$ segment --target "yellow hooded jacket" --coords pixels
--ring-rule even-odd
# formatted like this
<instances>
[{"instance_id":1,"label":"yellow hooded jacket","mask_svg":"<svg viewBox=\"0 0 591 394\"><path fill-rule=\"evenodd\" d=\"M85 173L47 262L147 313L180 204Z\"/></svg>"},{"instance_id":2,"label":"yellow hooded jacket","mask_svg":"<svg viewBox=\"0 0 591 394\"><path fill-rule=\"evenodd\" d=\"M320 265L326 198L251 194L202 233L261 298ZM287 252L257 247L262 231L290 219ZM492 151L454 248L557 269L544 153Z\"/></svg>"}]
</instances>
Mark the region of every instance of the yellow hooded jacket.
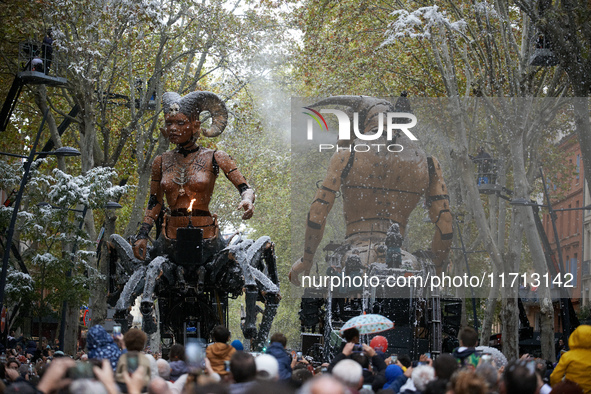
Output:
<instances>
[{"instance_id":1,"label":"yellow hooded jacket","mask_svg":"<svg viewBox=\"0 0 591 394\"><path fill-rule=\"evenodd\" d=\"M569 348L571 349L562 355L556 367L550 377L550 385L553 387L562 381L563 377L579 384L586 394L591 393L591 326L587 325L581 325L573 332L569 338Z\"/></svg>"}]
</instances>

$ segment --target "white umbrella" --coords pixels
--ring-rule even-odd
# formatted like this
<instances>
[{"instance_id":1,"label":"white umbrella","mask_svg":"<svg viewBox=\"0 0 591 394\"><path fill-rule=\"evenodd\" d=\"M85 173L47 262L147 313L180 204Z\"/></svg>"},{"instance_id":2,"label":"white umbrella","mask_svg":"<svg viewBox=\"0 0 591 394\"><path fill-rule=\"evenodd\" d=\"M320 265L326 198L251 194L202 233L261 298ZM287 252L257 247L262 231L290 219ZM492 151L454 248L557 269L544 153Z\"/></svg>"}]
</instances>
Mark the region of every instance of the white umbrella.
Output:
<instances>
[{"instance_id":1,"label":"white umbrella","mask_svg":"<svg viewBox=\"0 0 591 394\"><path fill-rule=\"evenodd\" d=\"M353 328L357 328L361 335L369 334L373 334L389 330L394 328L394 323L390 320L382 315L374 314L364 314L350 319L342 326L340 332L342 333L348 329Z\"/></svg>"}]
</instances>

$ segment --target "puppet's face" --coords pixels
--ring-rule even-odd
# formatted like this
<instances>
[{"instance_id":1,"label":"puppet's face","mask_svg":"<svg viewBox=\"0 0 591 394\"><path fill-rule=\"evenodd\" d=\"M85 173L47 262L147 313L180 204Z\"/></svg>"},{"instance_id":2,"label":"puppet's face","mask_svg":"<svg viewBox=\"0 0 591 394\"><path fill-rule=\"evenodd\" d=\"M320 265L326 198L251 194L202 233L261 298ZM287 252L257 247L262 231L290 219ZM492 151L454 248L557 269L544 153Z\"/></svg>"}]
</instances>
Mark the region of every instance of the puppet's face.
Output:
<instances>
[{"instance_id":1,"label":"puppet's face","mask_svg":"<svg viewBox=\"0 0 591 394\"><path fill-rule=\"evenodd\" d=\"M186 115L180 112L176 112L173 116L173 114L165 115L165 128L163 132L164 136L169 139L170 142L177 145L184 146L192 140L194 135L196 140L199 136L200 130L200 122L196 120L191 121Z\"/></svg>"}]
</instances>

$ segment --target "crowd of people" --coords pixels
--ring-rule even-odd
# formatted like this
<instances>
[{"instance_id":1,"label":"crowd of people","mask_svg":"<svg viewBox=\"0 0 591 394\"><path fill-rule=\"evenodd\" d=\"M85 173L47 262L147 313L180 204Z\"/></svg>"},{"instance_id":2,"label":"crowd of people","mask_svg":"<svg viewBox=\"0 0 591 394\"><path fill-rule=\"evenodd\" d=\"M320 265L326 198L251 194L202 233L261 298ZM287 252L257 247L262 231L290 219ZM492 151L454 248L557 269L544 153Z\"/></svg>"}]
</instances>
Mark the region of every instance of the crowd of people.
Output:
<instances>
[{"instance_id":1,"label":"crowd of people","mask_svg":"<svg viewBox=\"0 0 591 394\"><path fill-rule=\"evenodd\" d=\"M473 329L466 327L459 332L460 346L451 354L441 354L433 360L424 354L414 361L406 354L388 354L388 343L384 337L375 336L369 344L360 344L360 332L353 327L343 333L345 341L330 363L321 364L288 349L285 334L274 333L264 353L248 353L238 339L231 342L231 332L224 326L216 326L212 333L213 342L205 348L194 343L172 345L166 359L146 351L147 335L134 327L123 334L110 335L100 324L88 330L86 351L73 356L66 355L42 339L40 348L36 342L11 337L0 371L0 393L126 393L133 394L142 393L163 394L192 393L264 394L268 393L329 394L546 394L574 394L591 393L591 326L580 326L569 336L568 350L564 349L555 364L526 355L510 362L477 349L478 335Z\"/></svg>"}]
</instances>

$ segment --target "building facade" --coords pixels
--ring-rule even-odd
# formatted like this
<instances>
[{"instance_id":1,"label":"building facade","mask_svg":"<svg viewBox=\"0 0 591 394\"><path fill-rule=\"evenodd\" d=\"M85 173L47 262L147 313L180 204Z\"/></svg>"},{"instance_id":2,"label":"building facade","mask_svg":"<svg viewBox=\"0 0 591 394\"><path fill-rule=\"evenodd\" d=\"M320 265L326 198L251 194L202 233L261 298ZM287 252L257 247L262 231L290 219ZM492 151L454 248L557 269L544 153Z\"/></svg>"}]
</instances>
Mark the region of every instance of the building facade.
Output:
<instances>
[{"instance_id":1,"label":"building facade","mask_svg":"<svg viewBox=\"0 0 591 394\"><path fill-rule=\"evenodd\" d=\"M581 269L581 305L588 308L591 304L590 302L591 296L591 210L583 210L583 259ZM584 206L588 206L591 205L591 196L589 193L589 187L585 180L584 195Z\"/></svg>"},{"instance_id":2,"label":"building facade","mask_svg":"<svg viewBox=\"0 0 591 394\"><path fill-rule=\"evenodd\" d=\"M591 287L588 283L583 280L583 276L589 276L588 267L585 273L583 269L584 263L591 261L591 251L587 250L584 254L584 236L586 229L591 235L591 213L581 209L586 205L585 194L586 185L584 178L582 157L579 142L576 134L572 134L565 137L560 141L559 147L568 176L560 181L566 182L566 189L562 191L560 199L553 198L554 185L550 181L548 186L553 210L568 209L556 212L556 222L557 232L562 254L563 262L562 271L558 270L558 260L557 245L550 216L546 211L543 216L543 224L553 252L557 271L566 274L573 274L571 283L573 287L568 289L575 309L578 310L584 297L588 296L583 286ZM584 224L586 219L588 221L587 225Z\"/></svg>"}]
</instances>

